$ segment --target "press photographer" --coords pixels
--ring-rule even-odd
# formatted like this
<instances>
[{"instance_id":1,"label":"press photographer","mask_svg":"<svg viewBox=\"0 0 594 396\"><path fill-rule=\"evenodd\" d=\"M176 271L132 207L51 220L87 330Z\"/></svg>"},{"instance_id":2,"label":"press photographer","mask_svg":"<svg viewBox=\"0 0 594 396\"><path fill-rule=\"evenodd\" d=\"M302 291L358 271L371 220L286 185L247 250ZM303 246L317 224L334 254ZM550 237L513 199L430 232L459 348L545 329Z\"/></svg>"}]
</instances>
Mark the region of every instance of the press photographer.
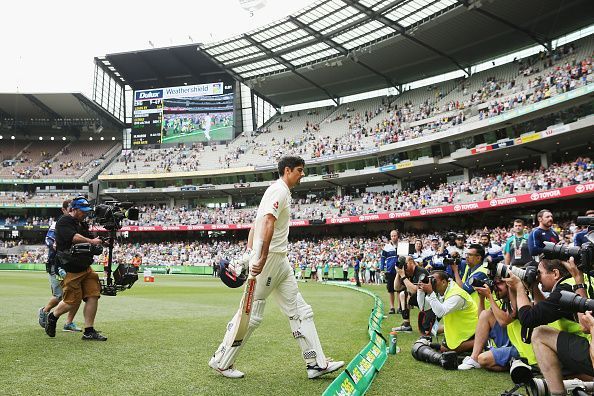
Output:
<instances>
[{"instance_id":1,"label":"press photographer","mask_svg":"<svg viewBox=\"0 0 594 396\"><path fill-rule=\"evenodd\" d=\"M459 286L471 296L475 304L478 306L479 298L473 286L474 279L476 279L483 283L488 279L488 270L486 262L485 264L486 254L484 247L478 244L471 244L466 253L466 263L461 276L459 266L460 260L455 260L449 265L455 281Z\"/></svg>"},{"instance_id":2,"label":"press photographer","mask_svg":"<svg viewBox=\"0 0 594 396\"><path fill-rule=\"evenodd\" d=\"M425 299L425 293L417 287L418 283L424 280L429 281L429 275L428 271L418 266L412 256L407 256L404 263L397 262L397 274L394 287L398 292L403 291L405 295L401 304L406 307L402 312L403 324L392 329L393 331L404 332L411 332L412 328L410 321L410 311L409 306L420 307L421 311L418 316L418 328L420 333L424 335L429 335L436 318L431 309L431 307ZM408 296L408 306L404 304Z\"/></svg>"},{"instance_id":3,"label":"press photographer","mask_svg":"<svg viewBox=\"0 0 594 396\"><path fill-rule=\"evenodd\" d=\"M89 230L89 226L85 219L92 210L87 200L83 197L77 197L71 202L67 213L58 220L55 229L56 255L58 271L63 277L62 283L63 299L48 316L45 329L48 336L55 337L58 318L83 300L85 304L84 313L85 327L82 339L87 340L106 341L107 337L94 330L94 321L97 310L101 289L98 276L91 267L94 254L101 254L103 240L92 236ZM80 253L72 252L72 247L77 244L87 244L88 252Z\"/></svg>"},{"instance_id":4,"label":"press photographer","mask_svg":"<svg viewBox=\"0 0 594 396\"><path fill-rule=\"evenodd\" d=\"M517 318L517 308L510 302L515 301L515 296L510 296L510 291L504 280L498 276L480 285L478 280L474 282L476 293L480 296L478 309L479 313L479 318L475 333L475 340L472 354L464 358L463 362L458 366L458 370L467 370L475 368L483 368L490 371L505 371L511 363L512 359L522 357L531 365L537 364L531 345L524 343L521 338L521 325ZM490 302L490 308L485 309L485 300ZM485 350L488 340L491 340L489 348Z\"/></svg>"},{"instance_id":5,"label":"press photographer","mask_svg":"<svg viewBox=\"0 0 594 396\"><path fill-rule=\"evenodd\" d=\"M552 350L559 360L573 359L578 350L576 344L577 337L588 337L576 321L570 307L561 303L562 292L569 292L574 291L583 297L586 295L583 274L576 266L573 257L566 261L542 258L538 266L538 280L543 292L549 292L548 298L544 297L536 282L531 288L535 303L531 302L528 297L523 282L513 273L505 280L509 287L515 292L518 309L518 317L522 326L522 337L525 342L532 342L533 349L542 373L549 384L551 394L564 394L563 382L559 380L560 366L551 360ZM560 338L558 334L567 334ZM570 283L575 283L573 288Z\"/></svg>"},{"instance_id":6,"label":"press photographer","mask_svg":"<svg viewBox=\"0 0 594 396\"><path fill-rule=\"evenodd\" d=\"M478 318L478 312L477 307L470 295L459 286L454 280L450 279L447 273L443 271L433 271L427 284L422 282L418 283L418 289L424 292L434 314L443 320L445 340L442 346L442 352L450 350L458 352L463 352L472 350L474 342L474 334Z\"/></svg>"}]
</instances>

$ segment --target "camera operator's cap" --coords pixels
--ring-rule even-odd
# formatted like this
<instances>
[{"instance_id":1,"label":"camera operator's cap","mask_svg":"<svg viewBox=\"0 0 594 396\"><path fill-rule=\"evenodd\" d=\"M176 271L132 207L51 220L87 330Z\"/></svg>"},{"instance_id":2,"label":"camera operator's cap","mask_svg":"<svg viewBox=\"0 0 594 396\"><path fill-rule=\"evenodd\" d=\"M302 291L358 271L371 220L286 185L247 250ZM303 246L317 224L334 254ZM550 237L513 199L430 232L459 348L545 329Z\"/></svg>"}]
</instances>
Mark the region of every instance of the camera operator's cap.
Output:
<instances>
[{"instance_id":1,"label":"camera operator's cap","mask_svg":"<svg viewBox=\"0 0 594 396\"><path fill-rule=\"evenodd\" d=\"M83 197L76 197L70 204L70 208L73 209L78 209L84 212L88 212L93 210L92 209L88 201Z\"/></svg>"}]
</instances>

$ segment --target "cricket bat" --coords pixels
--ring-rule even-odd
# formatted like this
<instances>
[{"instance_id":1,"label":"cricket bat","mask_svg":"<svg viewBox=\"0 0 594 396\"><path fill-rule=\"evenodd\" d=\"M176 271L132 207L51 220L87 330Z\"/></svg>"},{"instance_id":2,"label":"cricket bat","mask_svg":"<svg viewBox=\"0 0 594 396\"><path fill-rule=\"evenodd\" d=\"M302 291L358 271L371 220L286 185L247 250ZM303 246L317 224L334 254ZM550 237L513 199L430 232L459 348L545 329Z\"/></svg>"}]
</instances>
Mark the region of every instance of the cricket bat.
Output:
<instances>
[{"instance_id":1,"label":"cricket bat","mask_svg":"<svg viewBox=\"0 0 594 396\"><path fill-rule=\"evenodd\" d=\"M247 331L251 314L254 292L256 285L256 277L250 274L246 282L246 286L240 304L240 314L238 323L234 327L233 341L231 346L234 347L240 346Z\"/></svg>"}]
</instances>

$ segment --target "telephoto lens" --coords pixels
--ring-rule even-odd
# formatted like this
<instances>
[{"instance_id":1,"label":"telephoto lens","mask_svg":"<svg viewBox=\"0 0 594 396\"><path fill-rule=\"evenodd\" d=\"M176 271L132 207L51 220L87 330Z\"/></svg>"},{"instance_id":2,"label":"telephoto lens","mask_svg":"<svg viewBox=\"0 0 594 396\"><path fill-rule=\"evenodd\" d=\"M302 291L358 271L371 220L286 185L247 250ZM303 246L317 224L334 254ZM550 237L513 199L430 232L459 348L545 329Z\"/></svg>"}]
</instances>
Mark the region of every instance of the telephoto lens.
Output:
<instances>
[{"instance_id":1,"label":"telephoto lens","mask_svg":"<svg viewBox=\"0 0 594 396\"><path fill-rule=\"evenodd\" d=\"M568 291L562 290L560 299L559 304L565 309L572 312L579 313L584 313L587 311L594 311L594 300L583 297L576 294Z\"/></svg>"},{"instance_id":2,"label":"telephoto lens","mask_svg":"<svg viewBox=\"0 0 594 396\"><path fill-rule=\"evenodd\" d=\"M457 353L452 351L442 353L437 351L432 348L430 343L427 339L421 338L413 344L411 351L412 355L416 360L438 365L447 370L456 370L458 365Z\"/></svg>"}]
</instances>

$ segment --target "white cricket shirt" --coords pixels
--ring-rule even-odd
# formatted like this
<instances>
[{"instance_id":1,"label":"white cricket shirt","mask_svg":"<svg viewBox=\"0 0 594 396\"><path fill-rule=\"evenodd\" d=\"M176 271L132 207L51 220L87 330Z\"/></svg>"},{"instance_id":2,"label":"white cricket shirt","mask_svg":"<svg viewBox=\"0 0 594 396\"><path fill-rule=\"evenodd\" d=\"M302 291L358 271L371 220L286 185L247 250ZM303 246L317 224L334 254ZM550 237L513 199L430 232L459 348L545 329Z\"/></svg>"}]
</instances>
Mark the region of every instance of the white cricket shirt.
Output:
<instances>
[{"instance_id":1,"label":"white cricket shirt","mask_svg":"<svg viewBox=\"0 0 594 396\"><path fill-rule=\"evenodd\" d=\"M261 239L264 216L271 213L276 219L272 239L269 248L269 252L275 252L286 253L287 251L290 217L291 194L289 188L282 179L278 179L275 183L268 187L263 196L259 205L255 222L254 239Z\"/></svg>"}]
</instances>

